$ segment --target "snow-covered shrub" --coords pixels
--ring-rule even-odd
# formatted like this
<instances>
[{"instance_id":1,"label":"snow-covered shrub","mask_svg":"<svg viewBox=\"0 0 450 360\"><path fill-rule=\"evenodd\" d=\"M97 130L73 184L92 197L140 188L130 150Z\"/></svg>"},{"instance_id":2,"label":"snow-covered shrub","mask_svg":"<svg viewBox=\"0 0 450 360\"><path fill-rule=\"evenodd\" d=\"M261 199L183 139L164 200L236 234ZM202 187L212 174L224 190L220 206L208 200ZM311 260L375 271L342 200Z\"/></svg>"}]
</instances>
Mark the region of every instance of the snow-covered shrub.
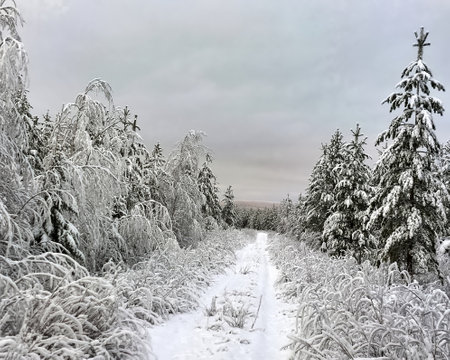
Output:
<instances>
[{"instance_id":1,"label":"snow-covered shrub","mask_svg":"<svg viewBox=\"0 0 450 360\"><path fill-rule=\"evenodd\" d=\"M108 260L133 264L139 261L157 246L164 246L173 239L172 220L164 204L151 198L152 184L156 175L151 156L137 133L136 117L131 121L129 108L121 109L114 106L111 87L101 79L95 79L87 85L85 90L76 97L75 102L67 104L54 120L48 119L41 124L45 145L41 166L36 177L41 201L46 206L40 211L41 219L36 225L35 236L36 244L46 251L64 251L80 261L91 271L99 271Z\"/></svg>"},{"instance_id":2,"label":"snow-covered shrub","mask_svg":"<svg viewBox=\"0 0 450 360\"><path fill-rule=\"evenodd\" d=\"M319 250L326 251L326 244L322 243L321 242L321 234L317 232L304 231L299 234L298 239L302 242L309 248L313 249L314 250Z\"/></svg>"},{"instance_id":3,"label":"snow-covered shrub","mask_svg":"<svg viewBox=\"0 0 450 360\"><path fill-rule=\"evenodd\" d=\"M442 276L445 280L447 294L449 294L450 296L450 239L446 238L442 241L442 242L438 248L438 254L437 258L439 263L440 271Z\"/></svg>"},{"instance_id":4,"label":"snow-covered shrub","mask_svg":"<svg viewBox=\"0 0 450 360\"><path fill-rule=\"evenodd\" d=\"M232 327L239 328L243 329L245 325L248 318L251 314L246 304L235 305L230 301L226 301L222 309L223 318L228 325Z\"/></svg>"},{"instance_id":5,"label":"snow-covered shrub","mask_svg":"<svg viewBox=\"0 0 450 360\"><path fill-rule=\"evenodd\" d=\"M197 307L197 302L200 292L210 284L211 277L219 273L235 262L234 250L254 237L235 230L224 231L208 232L206 238L195 248L181 249L177 246L154 250L148 259L137 264L131 269L117 276L110 272L109 276L123 296L127 299L128 306L138 318L141 318L152 324L157 323L171 314L189 311Z\"/></svg>"},{"instance_id":6,"label":"snow-covered shrub","mask_svg":"<svg viewBox=\"0 0 450 360\"><path fill-rule=\"evenodd\" d=\"M172 223L166 207L158 202L151 200L144 202L138 203L131 209L127 215L117 219L117 234L124 242L123 256L127 259L127 263L133 264L143 260L144 258L148 258L148 254L158 248L164 249L173 246L178 247L175 237L172 231Z\"/></svg>"},{"instance_id":7,"label":"snow-covered shrub","mask_svg":"<svg viewBox=\"0 0 450 360\"><path fill-rule=\"evenodd\" d=\"M46 253L36 256L30 256L20 261L14 261L0 256L0 358L13 359L80 359L85 358L108 359L141 359L147 351L141 339L145 336L143 322L136 318L130 310L126 308L124 300L116 290L113 283L103 278L90 276L85 268L64 254Z\"/></svg>"},{"instance_id":8,"label":"snow-covered shrub","mask_svg":"<svg viewBox=\"0 0 450 360\"><path fill-rule=\"evenodd\" d=\"M213 296L211 300L211 303L209 307L205 307L205 315L209 317L216 315L217 311L217 296Z\"/></svg>"},{"instance_id":9,"label":"snow-covered shrub","mask_svg":"<svg viewBox=\"0 0 450 360\"><path fill-rule=\"evenodd\" d=\"M208 233L204 242L199 243L197 248L181 249L176 244L155 250L148 259L127 270L111 261L104 265L102 277L92 276L87 269L67 255L59 253L45 253L15 261L2 256L0 262L0 358L11 359L141 359L146 357L149 350L142 341L146 338L145 326L157 323L171 314L196 308L199 293L208 285L213 275L219 273L234 262L234 250L255 237L236 231Z\"/></svg>"},{"instance_id":10,"label":"snow-covered shrub","mask_svg":"<svg viewBox=\"0 0 450 360\"><path fill-rule=\"evenodd\" d=\"M299 303L296 335L291 338L295 359L342 359L367 358L412 359L447 359L450 352L450 298L435 282L423 286L413 281L406 271L400 271L395 264L376 268L366 262L359 266L354 259L347 257L336 259L308 249L304 244L284 238L279 237L271 242L271 250L274 259L281 271L280 285L286 296Z\"/></svg>"},{"instance_id":11,"label":"snow-covered shrub","mask_svg":"<svg viewBox=\"0 0 450 360\"><path fill-rule=\"evenodd\" d=\"M186 247L194 245L204 237L202 225L203 221L202 210L202 206L204 199L198 185L199 162L201 157L205 152L205 148L202 143L203 133L191 130L171 153L165 166L165 171L170 175L171 181L167 184L168 188L164 189L165 203L172 221L173 230L180 245Z\"/></svg>"},{"instance_id":12,"label":"snow-covered shrub","mask_svg":"<svg viewBox=\"0 0 450 360\"><path fill-rule=\"evenodd\" d=\"M80 237L75 252L82 252L85 264L90 270L99 269L103 264L102 251L105 247L116 251L118 238L111 230L114 226L112 216L114 199L126 192L124 175L126 166L121 150L127 147L128 135L121 125L122 112L114 107L110 86L102 80L95 79L87 85L85 90L76 97L75 101L64 106L63 111L50 123L46 141L47 151L42 161L43 169L37 176L37 180L45 194L53 194L49 196L44 196L45 201L50 203L52 208L57 204L64 204L58 208L59 218L65 223L71 222L78 230ZM51 210L43 213L43 223L39 232L48 233L47 229L59 227ZM67 247L63 237L51 232L48 237L54 242L62 244ZM69 194L73 199L71 207L67 201L61 201L61 193ZM57 190L50 193L50 189Z\"/></svg>"}]
</instances>

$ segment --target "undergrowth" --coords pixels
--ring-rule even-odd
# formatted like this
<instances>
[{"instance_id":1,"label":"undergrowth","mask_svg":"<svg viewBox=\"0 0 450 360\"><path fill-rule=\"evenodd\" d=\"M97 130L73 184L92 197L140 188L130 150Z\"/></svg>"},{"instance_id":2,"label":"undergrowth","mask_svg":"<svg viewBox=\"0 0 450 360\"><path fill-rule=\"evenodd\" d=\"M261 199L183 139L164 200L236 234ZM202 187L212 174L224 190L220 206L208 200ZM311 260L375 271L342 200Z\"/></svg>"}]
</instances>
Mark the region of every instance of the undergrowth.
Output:
<instances>
[{"instance_id":1,"label":"undergrowth","mask_svg":"<svg viewBox=\"0 0 450 360\"><path fill-rule=\"evenodd\" d=\"M102 274L94 276L67 255L50 253L27 257L17 262L0 256L0 359L141 359L149 356L151 351L144 343L147 335L146 328L173 313L186 311L197 306L198 293L209 284L210 278L234 262L234 249L242 245L249 237L238 231L220 231L212 233L194 249L167 248L163 250L157 250L146 260L129 269L123 269L119 264L107 263Z\"/></svg>"},{"instance_id":2,"label":"undergrowth","mask_svg":"<svg viewBox=\"0 0 450 360\"><path fill-rule=\"evenodd\" d=\"M331 258L324 254L311 250L300 242L291 240L277 235L271 242L270 247L272 256L281 274L279 284L286 298L299 303L296 335L290 337L293 351L293 359L356 359L366 358L389 359L450 359L450 300L443 287L437 283L422 285L412 280L407 272L399 270L396 264L375 268L367 262L359 265L351 258Z\"/></svg>"},{"instance_id":3,"label":"undergrowth","mask_svg":"<svg viewBox=\"0 0 450 360\"><path fill-rule=\"evenodd\" d=\"M235 231L218 231L209 233L205 240L199 243L196 248L186 249L167 249L155 251L148 260L137 264L132 268L126 271L117 279L113 273L109 275L128 302L138 318L142 318L152 324L158 323L172 314L188 311L198 307L198 299L201 291L209 285L212 276L220 273L228 266L234 263L235 259L234 250L250 240L253 236L245 236L243 232Z\"/></svg>"},{"instance_id":4,"label":"undergrowth","mask_svg":"<svg viewBox=\"0 0 450 360\"><path fill-rule=\"evenodd\" d=\"M222 313L223 311L223 318L228 325L235 328L244 328L248 317L252 314L251 313L246 305L242 303L242 304L234 306L231 301L227 301L223 306Z\"/></svg>"},{"instance_id":5,"label":"undergrowth","mask_svg":"<svg viewBox=\"0 0 450 360\"><path fill-rule=\"evenodd\" d=\"M38 256L30 256L20 261L13 261L0 256L0 358L11 359L79 359L83 358L114 359L125 358L138 360L145 351L142 341L144 325L125 307L125 301L110 282L103 278L90 276L86 270L65 254L46 253Z\"/></svg>"}]
</instances>

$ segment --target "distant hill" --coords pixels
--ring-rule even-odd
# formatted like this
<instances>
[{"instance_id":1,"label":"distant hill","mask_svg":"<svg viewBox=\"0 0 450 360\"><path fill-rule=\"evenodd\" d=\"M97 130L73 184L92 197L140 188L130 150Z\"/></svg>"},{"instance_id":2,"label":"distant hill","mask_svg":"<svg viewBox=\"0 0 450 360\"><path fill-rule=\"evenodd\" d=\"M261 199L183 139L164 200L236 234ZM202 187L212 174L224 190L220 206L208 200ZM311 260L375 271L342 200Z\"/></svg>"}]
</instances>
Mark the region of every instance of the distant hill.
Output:
<instances>
[{"instance_id":1,"label":"distant hill","mask_svg":"<svg viewBox=\"0 0 450 360\"><path fill-rule=\"evenodd\" d=\"M278 206L280 204L276 202L255 201L241 201L237 200L234 202L236 206L240 208L244 208L261 209L270 208L274 206Z\"/></svg>"}]
</instances>

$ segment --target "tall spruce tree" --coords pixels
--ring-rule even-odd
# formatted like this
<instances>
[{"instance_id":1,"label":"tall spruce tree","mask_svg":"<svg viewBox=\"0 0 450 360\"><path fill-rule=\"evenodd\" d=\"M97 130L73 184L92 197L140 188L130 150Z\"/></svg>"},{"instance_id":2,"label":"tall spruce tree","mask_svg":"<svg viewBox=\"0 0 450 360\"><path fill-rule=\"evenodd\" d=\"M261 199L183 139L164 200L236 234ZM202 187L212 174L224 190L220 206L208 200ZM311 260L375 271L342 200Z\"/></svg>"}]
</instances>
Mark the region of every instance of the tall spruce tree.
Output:
<instances>
[{"instance_id":1,"label":"tall spruce tree","mask_svg":"<svg viewBox=\"0 0 450 360\"><path fill-rule=\"evenodd\" d=\"M202 194L204 198L204 201L201 208L203 214L208 222L209 222L208 218L213 219L218 223L222 222L221 221L221 208L219 198L217 194L218 190L216 178L211 169L209 165L212 161L211 155L207 154L206 159L199 173L198 178L198 183L199 189ZM209 224L210 226L213 224Z\"/></svg>"},{"instance_id":2,"label":"tall spruce tree","mask_svg":"<svg viewBox=\"0 0 450 360\"><path fill-rule=\"evenodd\" d=\"M123 197L127 211L128 212L137 204L150 200L151 196L149 183L150 173L150 165L151 157L147 149L137 132L140 128L137 125L137 115L135 115L133 120L130 120L131 111L126 106L119 114L120 121L123 123L123 131L118 131L121 145L120 148L120 153L125 166L123 175L126 183L126 191Z\"/></svg>"},{"instance_id":3,"label":"tall spruce tree","mask_svg":"<svg viewBox=\"0 0 450 360\"><path fill-rule=\"evenodd\" d=\"M368 223L368 230L378 230L382 246L381 259L390 262L395 262L412 274L430 271L438 272L438 265L436 259L436 244L438 236L443 230L446 218L443 202L443 198L448 196L437 166L437 159L440 153L440 145L436 138L432 113L443 115L444 109L440 100L430 96L430 88L444 91L443 85L433 79L430 69L423 61L423 48L431 44L426 42L428 34L422 28L419 33L415 33L417 42L413 45L418 48L417 59L408 65L402 73L402 79L396 87L400 90L392 94L382 103L390 103L390 112L401 109L401 113L392 120L390 127L378 137L376 144L388 143L374 169L374 180L378 187L370 205L370 219Z\"/></svg>"},{"instance_id":4,"label":"tall spruce tree","mask_svg":"<svg viewBox=\"0 0 450 360\"><path fill-rule=\"evenodd\" d=\"M152 199L162 204L166 204L166 193L170 191L172 180L170 174L165 170L166 163L166 159L164 158L163 151L159 143L154 146L148 165L147 172L148 179L147 180Z\"/></svg>"},{"instance_id":5,"label":"tall spruce tree","mask_svg":"<svg viewBox=\"0 0 450 360\"><path fill-rule=\"evenodd\" d=\"M322 146L323 152L319 160L316 164L310 177L310 181L305 200L306 221L305 222L306 229L310 231L322 233L325 221L330 214L331 208L335 202L335 188L338 182L336 175L333 169L344 161L344 154L343 150L344 146L342 139L342 133L337 129L331 139L329 144Z\"/></svg>"},{"instance_id":6,"label":"tall spruce tree","mask_svg":"<svg viewBox=\"0 0 450 360\"><path fill-rule=\"evenodd\" d=\"M222 218L225 223L229 226L234 226L236 222L236 214L234 200L234 196L233 191L231 186L228 186L228 187L224 195L224 199L223 202L224 204L222 210Z\"/></svg>"},{"instance_id":7,"label":"tall spruce tree","mask_svg":"<svg viewBox=\"0 0 450 360\"><path fill-rule=\"evenodd\" d=\"M365 212L368 206L372 190L370 186L371 174L370 167L364 162L370 157L364 152L364 147L366 140L361 132L361 128L357 125L355 131L352 130L353 140L345 145L345 160L337 165L333 170L335 177L338 181L335 190L335 202L331 209L332 212L325 222L323 234L324 241L326 241L328 252L333 255L341 255L348 250L360 262L368 247L368 239L363 229L363 224Z\"/></svg>"}]
</instances>

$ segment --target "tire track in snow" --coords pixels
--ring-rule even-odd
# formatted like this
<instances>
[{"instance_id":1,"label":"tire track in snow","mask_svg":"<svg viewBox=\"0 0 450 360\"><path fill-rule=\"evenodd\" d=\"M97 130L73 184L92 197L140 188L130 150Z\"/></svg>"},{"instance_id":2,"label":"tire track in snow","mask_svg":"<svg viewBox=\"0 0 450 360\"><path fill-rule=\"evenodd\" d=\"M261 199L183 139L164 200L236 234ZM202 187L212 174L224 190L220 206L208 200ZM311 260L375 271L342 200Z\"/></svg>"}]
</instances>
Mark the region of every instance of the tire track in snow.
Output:
<instances>
[{"instance_id":1,"label":"tire track in snow","mask_svg":"<svg viewBox=\"0 0 450 360\"><path fill-rule=\"evenodd\" d=\"M266 249L267 233L258 233L256 241L236 252L237 258L235 265L227 269L226 273L215 278L212 285L200 299L200 307L195 311L189 313L175 315L166 322L149 330L153 352L159 360L244 359L265 359L269 360L288 359L290 351L280 349L288 343L287 334L293 331L295 323L295 305L285 303L278 298L274 286L279 271L270 263L269 255ZM212 316L207 316L205 309L210 310L214 296L216 300L216 311L211 311ZM244 327L238 327L240 321Z\"/></svg>"}]
</instances>

